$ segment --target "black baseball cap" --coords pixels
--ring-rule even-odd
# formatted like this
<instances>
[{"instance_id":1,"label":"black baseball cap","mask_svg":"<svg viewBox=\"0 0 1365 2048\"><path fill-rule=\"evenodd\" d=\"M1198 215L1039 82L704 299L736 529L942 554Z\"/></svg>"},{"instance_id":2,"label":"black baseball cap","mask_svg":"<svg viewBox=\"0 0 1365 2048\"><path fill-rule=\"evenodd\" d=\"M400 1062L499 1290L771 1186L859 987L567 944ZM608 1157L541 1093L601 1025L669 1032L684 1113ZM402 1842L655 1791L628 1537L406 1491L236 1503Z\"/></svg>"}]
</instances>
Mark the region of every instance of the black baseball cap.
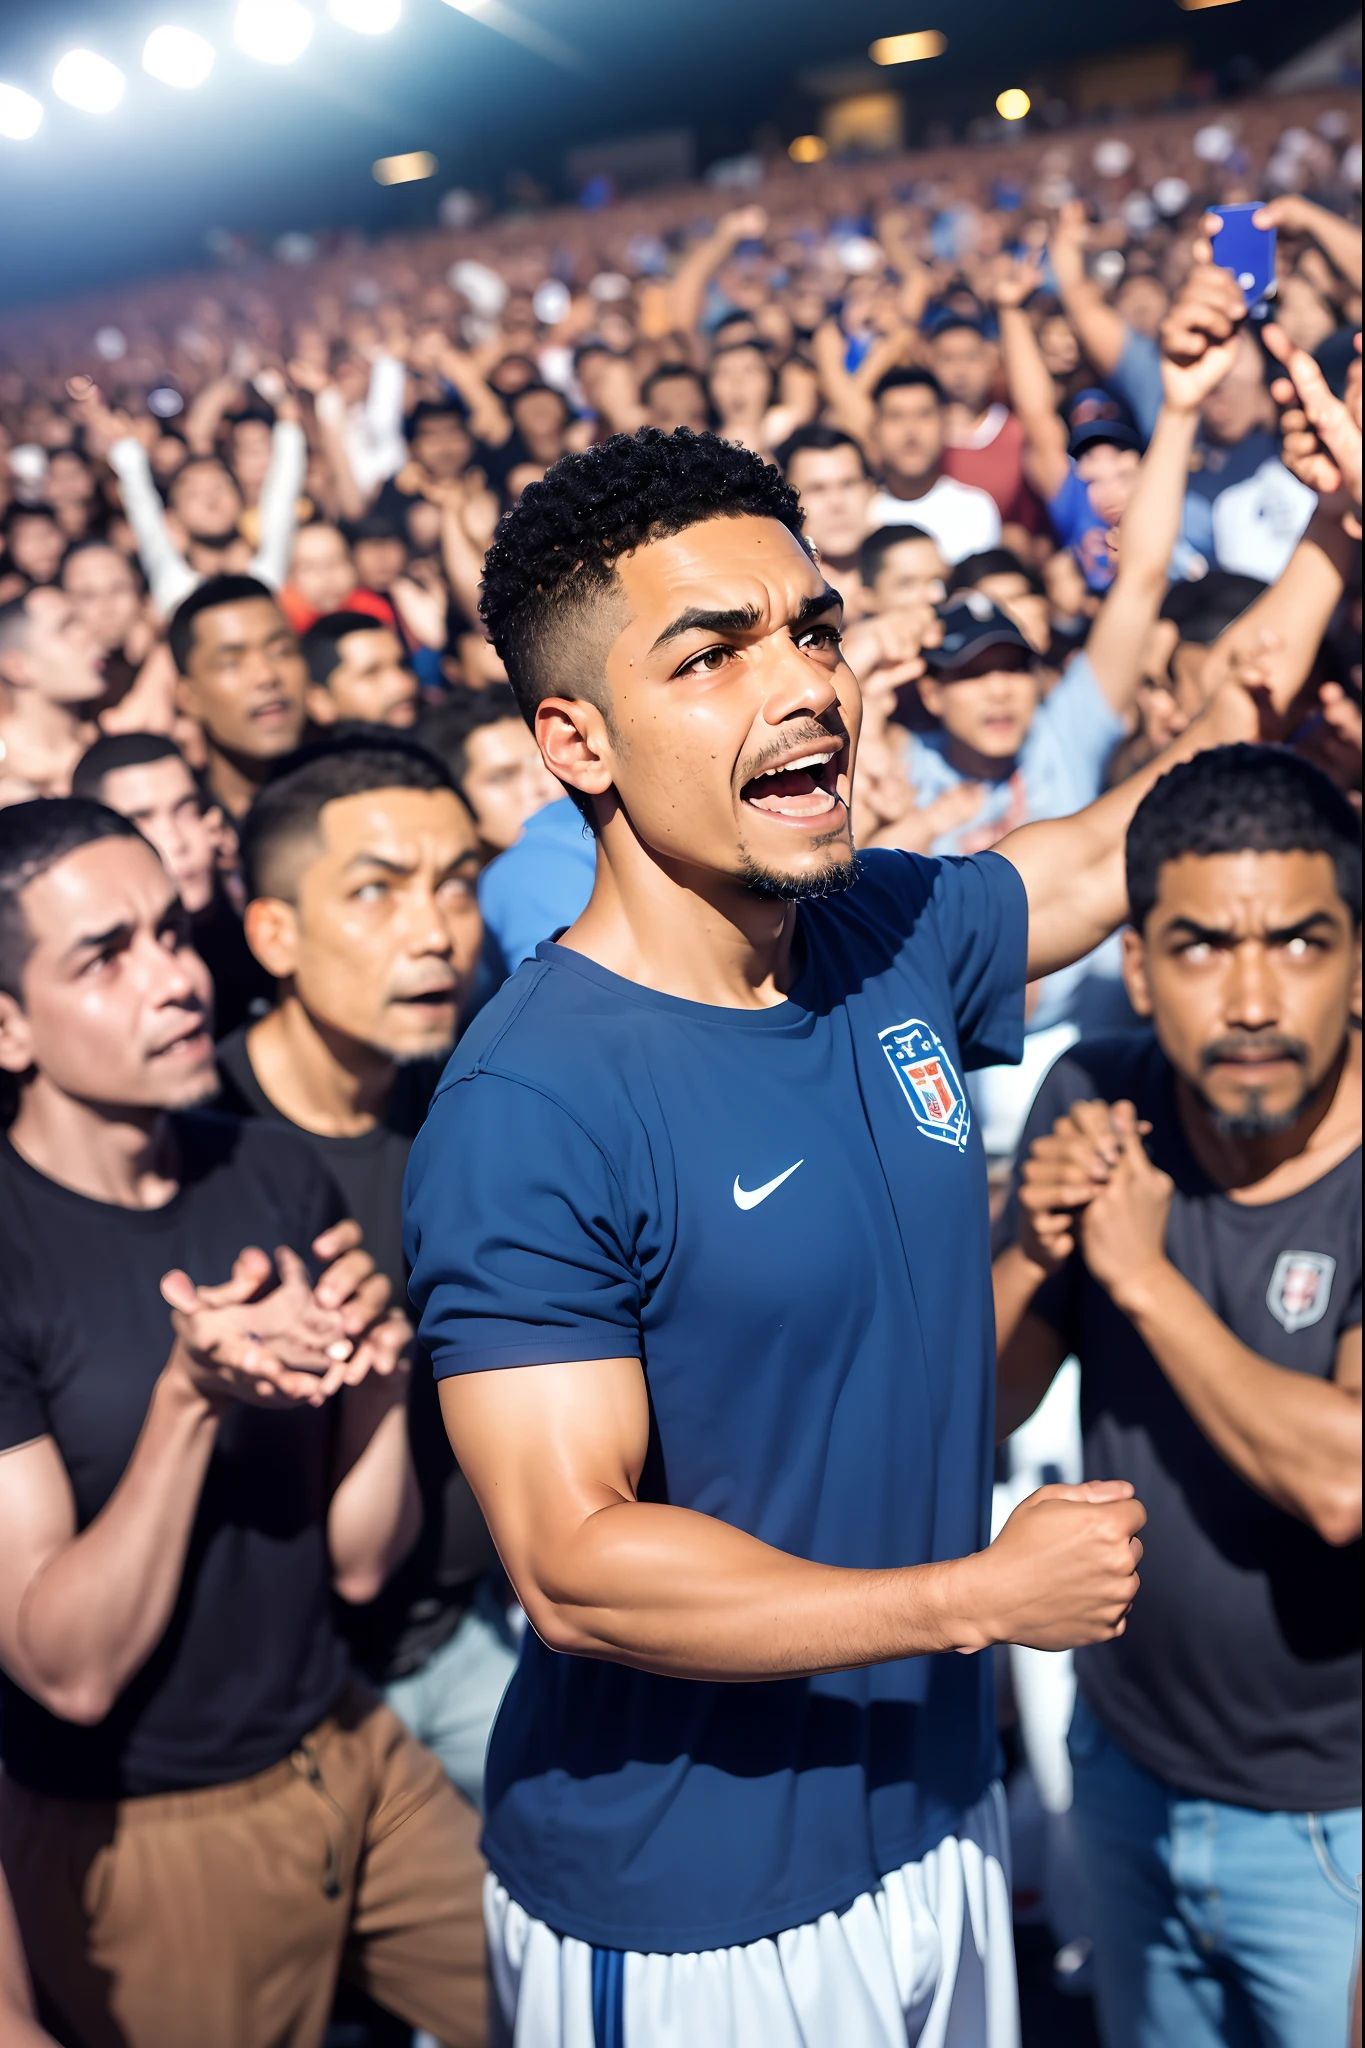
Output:
<instances>
[{"instance_id":1,"label":"black baseball cap","mask_svg":"<svg viewBox=\"0 0 1365 2048\"><path fill-rule=\"evenodd\" d=\"M1141 452L1142 441L1136 429L1123 420L1098 418L1085 422L1070 435L1067 452L1074 459L1093 447L1104 444Z\"/></svg>"},{"instance_id":2,"label":"black baseball cap","mask_svg":"<svg viewBox=\"0 0 1365 2048\"><path fill-rule=\"evenodd\" d=\"M1008 646L1021 649L1032 661L1034 650L1016 624L981 592L969 591L955 597L936 608L942 631L941 643L936 647L924 646L922 657L930 673L951 676L987 648Z\"/></svg>"},{"instance_id":3,"label":"black baseball cap","mask_svg":"<svg viewBox=\"0 0 1365 2048\"><path fill-rule=\"evenodd\" d=\"M1130 415L1120 401L1101 387L1087 387L1073 396L1064 409L1069 432L1068 454L1075 459L1089 447L1106 444L1140 451L1143 444Z\"/></svg>"}]
</instances>

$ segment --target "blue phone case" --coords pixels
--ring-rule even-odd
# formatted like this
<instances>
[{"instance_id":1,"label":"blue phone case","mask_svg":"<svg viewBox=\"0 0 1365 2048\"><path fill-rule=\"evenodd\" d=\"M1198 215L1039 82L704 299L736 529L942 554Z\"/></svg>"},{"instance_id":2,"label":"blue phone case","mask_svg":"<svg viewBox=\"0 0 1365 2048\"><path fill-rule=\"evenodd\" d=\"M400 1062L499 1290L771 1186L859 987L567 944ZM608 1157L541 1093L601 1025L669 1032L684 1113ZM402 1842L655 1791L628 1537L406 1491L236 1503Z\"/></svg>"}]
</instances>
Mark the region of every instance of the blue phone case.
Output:
<instances>
[{"instance_id":1,"label":"blue phone case","mask_svg":"<svg viewBox=\"0 0 1365 2048\"><path fill-rule=\"evenodd\" d=\"M1215 264L1232 272L1243 291L1248 308L1254 307L1268 295L1276 277L1276 233L1274 229L1255 228L1251 218L1263 202L1218 205L1215 209L1224 225L1211 241Z\"/></svg>"}]
</instances>

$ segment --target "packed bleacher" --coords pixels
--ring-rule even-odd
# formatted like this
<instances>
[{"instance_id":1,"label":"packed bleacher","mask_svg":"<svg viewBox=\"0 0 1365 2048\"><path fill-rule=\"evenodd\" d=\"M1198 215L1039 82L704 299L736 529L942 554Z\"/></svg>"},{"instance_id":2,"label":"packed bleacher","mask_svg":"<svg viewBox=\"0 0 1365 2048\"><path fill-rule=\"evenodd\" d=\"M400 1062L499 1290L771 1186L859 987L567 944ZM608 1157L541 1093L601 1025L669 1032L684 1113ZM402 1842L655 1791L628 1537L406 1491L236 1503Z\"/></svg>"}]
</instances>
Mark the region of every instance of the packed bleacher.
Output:
<instances>
[{"instance_id":1,"label":"packed bleacher","mask_svg":"<svg viewBox=\"0 0 1365 2048\"><path fill-rule=\"evenodd\" d=\"M888 1055L916 1120L979 1136L990 1178L999 1419L993 1535L1037 1488L1113 1471L1146 1503L1148 1567L1127 1637L1069 1660L1024 1641L999 1654L1017 1924L1042 1930L1052 1985L1097 2007L1106 2048L1345 2042L1359 1905L1360 116L1343 92L1226 102L864 162L750 164L739 192L703 185L365 242L322 237L301 262L252 258L0 317L0 1116L0 1853L19 1927L0 1936L18 2040L113 2048L388 2042L609 2042L605 1955L659 1963L643 1936L576 1940L535 1893L480 1861L487 1739L535 1609L446 1435L429 1358L457 1280L423 1283L408 1162L450 1053L587 907L603 859L584 786L564 782L528 685L516 556L544 543L560 494L600 489L603 522L648 505L652 463L691 466L720 511L799 500L802 540L842 602L842 654L862 697L851 823L857 849L953 863L1141 789L1127 841L1128 924L1030 980L1016 1049L983 1033L960 1082L932 1029ZM1225 209L1251 206L1275 269L1253 292L1218 261ZM467 1162L471 1190L530 1157L529 1121ZM1013 2043L987 1968L981 2017L923 2039ZM535 1957L597 2023L554 2033ZM835 2018L783 2042L891 2041ZM597 704L601 686L564 655L563 697ZM821 801L803 766L767 802ZM690 1949L751 1954L746 1930Z\"/></svg>"}]
</instances>

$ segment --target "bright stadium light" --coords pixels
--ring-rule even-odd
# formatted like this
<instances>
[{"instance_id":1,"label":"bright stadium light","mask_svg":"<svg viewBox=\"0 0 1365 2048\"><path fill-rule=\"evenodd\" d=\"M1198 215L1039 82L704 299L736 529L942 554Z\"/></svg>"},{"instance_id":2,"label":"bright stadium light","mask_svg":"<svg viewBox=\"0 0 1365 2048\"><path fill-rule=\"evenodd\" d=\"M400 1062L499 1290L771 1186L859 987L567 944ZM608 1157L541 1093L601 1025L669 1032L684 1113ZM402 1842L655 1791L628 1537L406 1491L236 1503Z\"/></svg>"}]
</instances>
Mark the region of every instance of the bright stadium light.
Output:
<instances>
[{"instance_id":1,"label":"bright stadium light","mask_svg":"<svg viewBox=\"0 0 1365 2048\"><path fill-rule=\"evenodd\" d=\"M0 137L18 141L29 139L36 131L41 122L43 110L38 100L20 88L0 83Z\"/></svg>"},{"instance_id":2,"label":"bright stadium light","mask_svg":"<svg viewBox=\"0 0 1365 2048\"><path fill-rule=\"evenodd\" d=\"M197 87L206 80L213 67L215 55L212 47L204 38L192 31L175 25L161 25L150 33L143 47L142 60L144 70L159 81L177 89L186 90Z\"/></svg>"},{"instance_id":3,"label":"bright stadium light","mask_svg":"<svg viewBox=\"0 0 1365 2048\"><path fill-rule=\"evenodd\" d=\"M94 114L107 114L117 106L122 98L125 84L124 75L111 61L88 49L78 48L68 52L58 61L52 76L52 87L57 96L77 109Z\"/></svg>"},{"instance_id":4,"label":"bright stadium light","mask_svg":"<svg viewBox=\"0 0 1365 2048\"><path fill-rule=\"evenodd\" d=\"M1011 88L1001 92L995 103L996 109L1002 118L1008 121L1022 120L1030 112L1031 102L1029 95L1022 88Z\"/></svg>"},{"instance_id":5,"label":"bright stadium light","mask_svg":"<svg viewBox=\"0 0 1365 2048\"><path fill-rule=\"evenodd\" d=\"M815 135L802 135L793 139L788 148L788 154L791 160L797 163L815 163L823 160L828 155L828 146L824 139Z\"/></svg>"},{"instance_id":6,"label":"bright stadium light","mask_svg":"<svg viewBox=\"0 0 1365 2048\"><path fill-rule=\"evenodd\" d=\"M286 65L295 61L302 55L312 37L314 24L312 14L297 0L239 0L235 16L234 31L238 45L248 56L272 65Z\"/></svg>"},{"instance_id":7,"label":"bright stadium light","mask_svg":"<svg viewBox=\"0 0 1365 2048\"><path fill-rule=\"evenodd\" d=\"M873 61L884 67L925 60L940 55L947 47L946 37L938 30L923 30L881 38L873 42L868 53Z\"/></svg>"},{"instance_id":8,"label":"bright stadium light","mask_svg":"<svg viewBox=\"0 0 1365 2048\"><path fill-rule=\"evenodd\" d=\"M401 0L330 0L330 14L338 24L355 32L368 35L378 35L390 32L398 23L401 11Z\"/></svg>"},{"instance_id":9,"label":"bright stadium light","mask_svg":"<svg viewBox=\"0 0 1365 2048\"><path fill-rule=\"evenodd\" d=\"M437 159L429 151L415 151L378 159L372 166L372 174L377 182L385 186L423 180L432 177L438 169Z\"/></svg>"}]
</instances>

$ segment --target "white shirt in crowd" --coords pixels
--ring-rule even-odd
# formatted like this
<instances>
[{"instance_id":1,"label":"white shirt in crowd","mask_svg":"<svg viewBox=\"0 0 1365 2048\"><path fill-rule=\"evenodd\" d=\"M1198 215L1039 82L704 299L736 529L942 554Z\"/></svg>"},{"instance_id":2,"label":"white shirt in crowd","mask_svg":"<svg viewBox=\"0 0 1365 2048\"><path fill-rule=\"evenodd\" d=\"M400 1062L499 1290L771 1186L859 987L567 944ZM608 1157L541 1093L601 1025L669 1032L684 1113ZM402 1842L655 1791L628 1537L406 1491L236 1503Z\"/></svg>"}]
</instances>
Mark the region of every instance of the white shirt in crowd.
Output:
<instances>
[{"instance_id":1,"label":"white shirt in crowd","mask_svg":"<svg viewBox=\"0 0 1365 2048\"><path fill-rule=\"evenodd\" d=\"M335 385L320 391L315 402L319 418L336 427L342 435L352 474L362 497L369 500L388 479L401 471L409 456L403 428L407 370L404 362L380 350L372 356L370 379L366 399L348 405Z\"/></svg>"},{"instance_id":2,"label":"white shirt in crowd","mask_svg":"<svg viewBox=\"0 0 1365 2048\"><path fill-rule=\"evenodd\" d=\"M155 608L165 618L205 578L191 568L167 531L163 503L145 450L139 440L129 436L114 443L108 457L118 481L124 510L131 527ZM294 421L277 421L272 432L272 455L259 498L259 544L248 571L274 589L283 584L288 574L298 502L306 474L307 444L303 429Z\"/></svg>"},{"instance_id":3,"label":"white shirt in crowd","mask_svg":"<svg viewBox=\"0 0 1365 2048\"><path fill-rule=\"evenodd\" d=\"M872 530L884 525L913 524L933 536L950 567L973 554L999 546L1001 538L1001 521L998 508L987 492L941 475L928 491L915 499L902 499L881 488L872 499L868 514Z\"/></svg>"}]
</instances>

